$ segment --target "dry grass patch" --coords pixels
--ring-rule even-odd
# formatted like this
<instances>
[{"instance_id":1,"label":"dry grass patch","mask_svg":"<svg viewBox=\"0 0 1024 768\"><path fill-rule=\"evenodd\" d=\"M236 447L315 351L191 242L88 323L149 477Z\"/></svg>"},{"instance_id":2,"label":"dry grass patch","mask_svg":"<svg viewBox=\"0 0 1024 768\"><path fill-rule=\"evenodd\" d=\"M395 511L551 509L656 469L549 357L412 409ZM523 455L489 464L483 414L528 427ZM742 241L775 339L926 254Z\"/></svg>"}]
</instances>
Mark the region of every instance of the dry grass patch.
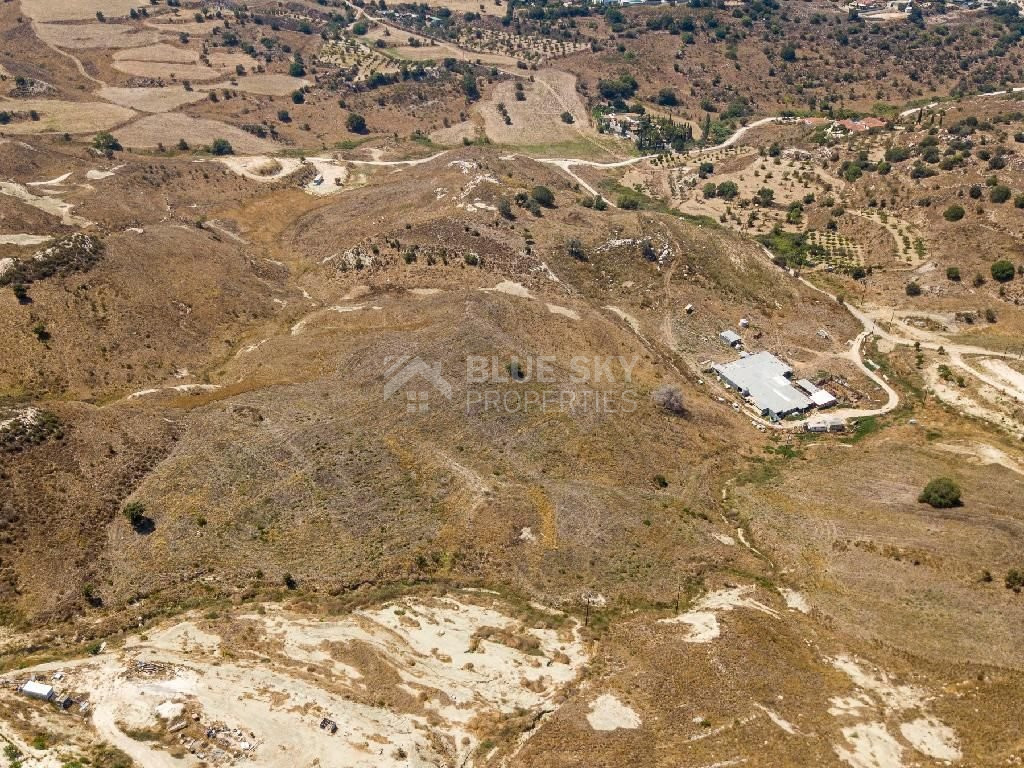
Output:
<instances>
[{"instance_id":1,"label":"dry grass patch","mask_svg":"<svg viewBox=\"0 0 1024 768\"><path fill-rule=\"evenodd\" d=\"M238 128L216 120L200 119L177 113L145 116L118 131L117 136L123 146L137 148L156 147L159 143L171 147L183 138L190 146L197 147L208 145L219 137L228 140L236 152L257 154L271 152L276 148L272 142L258 138Z\"/></svg>"},{"instance_id":2,"label":"dry grass patch","mask_svg":"<svg viewBox=\"0 0 1024 768\"><path fill-rule=\"evenodd\" d=\"M154 30L146 30L126 25L93 22L84 24L55 24L51 23L37 24L34 28L37 36L45 42L63 48L77 49L98 48L127 48L154 44L160 41L161 37L160 33Z\"/></svg>"},{"instance_id":3,"label":"dry grass patch","mask_svg":"<svg viewBox=\"0 0 1024 768\"><path fill-rule=\"evenodd\" d=\"M191 63L196 63L200 60L198 52L178 47L165 43L160 44L118 51L113 54L114 61L130 60L144 62Z\"/></svg>"},{"instance_id":4,"label":"dry grass patch","mask_svg":"<svg viewBox=\"0 0 1024 768\"><path fill-rule=\"evenodd\" d=\"M526 145L548 144L578 140L581 136L597 136L589 124L587 110L575 90L575 77L566 73L550 70L538 72L534 82L522 83L525 100L516 100L516 83L509 81L499 84L488 98L478 106L477 111L483 119L487 135L491 141L499 144ZM498 107L503 103L512 123L507 125ZM573 123L565 123L561 117L564 112L570 112Z\"/></svg>"},{"instance_id":5,"label":"dry grass patch","mask_svg":"<svg viewBox=\"0 0 1024 768\"><path fill-rule=\"evenodd\" d=\"M234 77L236 66L240 65L248 69L256 68L256 61L245 54L231 53L211 53L206 61L201 60L198 52L166 44L159 44L153 46L123 50L115 53L113 67L122 72L140 77L203 81L215 79L229 74Z\"/></svg>"},{"instance_id":6,"label":"dry grass patch","mask_svg":"<svg viewBox=\"0 0 1024 768\"><path fill-rule=\"evenodd\" d=\"M18 119L4 126L4 132L10 134L35 134L53 132L66 133L89 133L107 130L132 118L137 113L122 106L100 102L74 102L41 99L9 100L0 101L0 109L16 111L19 116L34 111L38 114L39 120Z\"/></svg>"},{"instance_id":7,"label":"dry grass patch","mask_svg":"<svg viewBox=\"0 0 1024 768\"><path fill-rule=\"evenodd\" d=\"M432 142L440 145L449 146L462 145L464 139L475 140L478 136L478 126L471 121L463 121L450 126L433 131L429 137Z\"/></svg>"},{"instance_id":8,"label":"dry grass patch","mask_svg":"<svg viewBox=\"0 0 1024 768\"><path fill-rule=\"evenodd\" d=\"M97 95L115 104L145 112L154 113L169 112L180 106L196 102L206 98L204 92L187 91L181 86L167 86L169 87L137 88L105 87L98 91Z\"/></svg>"},{"instance_id":9,"label":"dry grass patch","mask_svg":"<svg viewBox=\"0 0 1024 768\"><path fill-rule=\"evenodd\" d=\"M287 96L296 90L311 84L308 80L281 74L268 74L255 74L237 78L237 84L232 84L232 88L238 91L260 95L275 96ZM213 85L203 87L218 87Z\"/></svg>"},{"instance_id":10,"label":"dry grass patch","mask_svg":"<svg viewBox=\"0 0 1024 768\"><path fill-rule=\"evenodd\" d=\"M140 5L136 0L60 0L22 0L21 4L22 12L36 21L64 21L96 18L96 13L101 12L106 17L111 18L127 16L131 9Z\"/></svg>"}]
</instances>

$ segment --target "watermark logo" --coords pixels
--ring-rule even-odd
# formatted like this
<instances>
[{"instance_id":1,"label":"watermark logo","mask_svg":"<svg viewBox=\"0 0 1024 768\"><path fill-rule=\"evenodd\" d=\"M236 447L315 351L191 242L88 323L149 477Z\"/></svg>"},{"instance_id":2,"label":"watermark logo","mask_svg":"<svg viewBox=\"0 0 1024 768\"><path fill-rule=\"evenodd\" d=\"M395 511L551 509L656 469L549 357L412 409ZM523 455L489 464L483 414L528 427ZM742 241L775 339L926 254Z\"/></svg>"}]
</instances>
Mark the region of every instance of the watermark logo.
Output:
<instances>
[{"instance_id":1,"label":"watermark logo","mask_svg":"<svg viewBox=\"0 0 1024 768\"><path fill-rule=\"evenodd\" d=\"M633 384L633 375L639 356L575 356L563 359L552 355L503 357L468 356L465 361L465 409L467 414L490 411L510 413L629 413L637 410L639 393ZM428 412L431 389L438 391L448 400L453 400L453 386L442 376L440 363L428 363L418 357L401 356L386 359L384 398L389 400L398 390L406 389L406 410L410 415ZM429 389L418 383L427 382Z\"/></svg>"},{"instance_id":2,"label":"watermark logo","mask_svg":"<svg viewBox=\"0 0 1024 768\"><path fill-rule=\"evenodd\" d=\"M421 384L413 382L424 382L444 396L448 401L452 399L454 392L452 385L443 377L439 361L429 364L420 358L406 355L385 358L386 369L384 373L385 383L383 391L384 399L388 400L400 390L405 389L406 395L406 412L410 414L426 413L429 409L430 389L424 389Z\"/></svg>"}]
</instances>

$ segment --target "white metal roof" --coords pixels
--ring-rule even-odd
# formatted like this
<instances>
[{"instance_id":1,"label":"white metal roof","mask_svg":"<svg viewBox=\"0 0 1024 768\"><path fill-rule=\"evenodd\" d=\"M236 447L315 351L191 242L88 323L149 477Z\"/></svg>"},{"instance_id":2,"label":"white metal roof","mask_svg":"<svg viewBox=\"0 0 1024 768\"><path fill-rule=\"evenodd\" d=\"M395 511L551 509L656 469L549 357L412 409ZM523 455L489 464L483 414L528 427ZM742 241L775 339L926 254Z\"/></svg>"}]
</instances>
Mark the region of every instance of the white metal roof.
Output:
<instances>
[{"instance_id":1,"label":"white metal roof","mask_svg":"<svg viewBox=\"0 0 1024 768\"><path fill-rule=\"evenodd\" d=\"M29 680L22 687L22 691L28 695L35 696L42 698L50 698L53 694L53 687L33 680Z\"/></svg>"},{"instance_id":2,"label":"white metal roof","mask_svg":"<svg viewBox=\"0 0 1024 768\"><path fill-rule=\"evenodd\" d=\"M827 407L836 403L836 398L830 393L825 390L819 389L811 393L810 398L814 404L820 407Z\"/></svg>"},{"instance_id":3,"label":"white metal roof","mask_svg":"<svg viewBox=\"0 0 1024 768\"><path fill-rule=\"evenodd\" d=\"M805 410L811 407L811 400L793 386L792 382L786 377L793 371L787 364L766 351L726 364L714 366L714 370L743 392L747 393L759 408L778 415L784 415L800 410Z\"/></svg>"}]
</instances>

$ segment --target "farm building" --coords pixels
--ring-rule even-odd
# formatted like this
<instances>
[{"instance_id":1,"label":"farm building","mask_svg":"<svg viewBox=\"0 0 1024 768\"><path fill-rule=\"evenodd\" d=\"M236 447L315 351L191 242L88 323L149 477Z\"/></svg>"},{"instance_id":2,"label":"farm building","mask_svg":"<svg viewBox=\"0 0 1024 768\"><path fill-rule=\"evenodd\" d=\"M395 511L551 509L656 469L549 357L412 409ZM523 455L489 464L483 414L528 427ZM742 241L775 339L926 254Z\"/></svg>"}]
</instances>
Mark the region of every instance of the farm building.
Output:
<instances>
[{"instance_id":1,"label":"farm building","mask_svg":"<svg viewBox=\"0 0 1024 768\"><path fill-rule=\"evenodd\" d=\"M792 368L765 350L730 363L714 365L713 369L726 384L750 399L762 414L776 420L797 412L803 412L812 407L812 401L795 387L790 379Z\"/></svg>"},{"instance_id":2,"label":"farm building","mask_svg":"<svg viewBox=\"0 0 1024 768\"><path fill-rule=\"evenodd\" d=\"M21 688L21 692L28 696L46 701L52 700L54 694L54 690L52 686L38 682L34 680L29 680Z\"/></svg>"},{"instance_id":3,"label":"farm building","mask_svg":"<svg viewBox=\"0 0 1024 768\"><path fill-rule=\"evenodd\" d=\"M825 390L818 387L806 379L800 379L796 381L796 385L808 395L815 406L819 408L827 408L836 404L837 400L832 394Z\"/></svg>"},{"instance_id":4,"label":"farm building","mask_svg":"<svg viewBox=\"0 0 1024 768\"><path fill-rule=\"evenodd\" d=\"M736 332L729 330L721 331L719 335L722 341L731 347L737 347L742 343L742 339Z\"/></svg>"}]
</instances>

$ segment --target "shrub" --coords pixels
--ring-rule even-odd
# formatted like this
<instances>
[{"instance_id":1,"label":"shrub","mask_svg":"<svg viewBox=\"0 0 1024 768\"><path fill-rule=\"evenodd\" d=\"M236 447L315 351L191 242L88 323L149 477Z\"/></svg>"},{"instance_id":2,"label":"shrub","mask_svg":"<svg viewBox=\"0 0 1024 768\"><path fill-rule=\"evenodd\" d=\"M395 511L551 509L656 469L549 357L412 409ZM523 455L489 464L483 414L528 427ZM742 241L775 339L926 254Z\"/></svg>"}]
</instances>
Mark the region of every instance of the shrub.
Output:
<instances>
[{"instance_id":1,"label":"shrub","mask_svg":"<svg viewBox=\"0 0 1024 768\"><path fill-rule=\"evenodd\" d=\"M574 124L574 118L572 114L568 111L564 111L560 116L563 123L570 124Z\"/></svg>"},{"instance_id":2,"label":"shrub","mask_svg":"<svg viewBox=\"0 0 1024 768\"><path fill-rule=\"evenodd\" d=\"M548 207L554 206L555 198L550 189L544 186L535 186L531 192L531 198L539 204Z\"/></svg>"},{"instance_id":3,"label":"shrub","mask_svg":"<svg viewBox=\"0 0 1024 768\"><path fill-rule=\"evenodd\" d=\"M960 268L953 266L947 268L946 273L947 279L954 282L959 282L961 279Z\"/></svg>"},{"instance_id":4,"label":"shrub","mask_svg":"<svg viewBox=\"0 0 1024 768\"><path fill-rule=\"evenodd\" d=\"M576 238L572 238L568 243L567 248L568 255L579 261L587 261L587 257L582 244L580 240Z\"/></svg>"},{"instance_id":5,"label":"shrub","mask_svg":"<svg viewBox=\"0 0 1024 768\"><path fill-rule=\"evenodd\" d=\"M287 589L291 590L295 590L297 587L297 581L290 572L286 572L283 577L283 582Z\"/></svg>"},{"instance_id":6,"label":"shrub","mask_svg":"<svg viewBox=\"0 0 1024 768\"><path fill-rule=\"evenodd\" d=\"M211 154L219 156L229 155L233 154L233 149L230 143L225 139L218 138L213 141L210 147Z\"/></svg>"},{"instance_id":7,"label":"shrub","mask_svg":"<svg viewBox=\"0 0 1024 768\"><path fill-rule=\"evenodd\" d=\"M1006 259L1002 259L995 262L991 265L991 274L994 279L999 282L1007 282L1013 279L1015 274L1015 269L1013 263Z\"/></svg>"},{"instance_id":8,"label":"shrub","mask_svg":"<svg viewBox=\"0 0 1024 768\"><path fill-rule=\"evenodd\" d=\"M687 412L681 391L677 387L669 385L664 385L653 392L652 399L655 405L671 413L678 415L683 415Z\"/></svg>"},{"instance_id":9,"label":"shrub","mask_svg":"<svg viewBox=\"0 0 1024 768\"><path fill-rule=\"evenodd\" d=\"M950 222L960 221L964 217L965 212L962 206L954 204L948 207L943 214L944 219Z\"/></svg>"},{"instance_id":10,"label":"shrub","mask_svg":"<svg viewBox=\"0 0 1024 768\"><path fill-rule=\"evenodd\" d=\"M666 106L673 107L678 105L678 98L675 91L670 88L662 88L659 92L657 99L657 103L662 106Z\"/></svg>"},{"instance_id":11,"label":"shrub","mask_svg":"<svg viewBox=\"0 0 1024 768\"><path fill-rule=\"evenodd\" d=\"M1004 185L996 185L990 189L990 200L992 203L1001 204L1009 200L1012 194L1010 188Z\"/></svg>"},{"instance_id":12,"label":"shrub","mask_svg":"<svg viewBox=\"0 0 1024 768\"><path fill-rule=\"evenodd\" d=\"M145 507L143 503L136 501L127 503L123 508L122 511L123 516L129 521L133 528L137 528L143 523L146 518L145 513Z\"/></svg>"},{"instance_id":13,"label":"shrub","mask_svg":"<svg viewBox=\"0 0 1024 768\"><path fill-rule=\"evenodd\" d=\"M929 481L918 498L919 503L926 503L935 508L943 509L961 506L961 490L959 486L954 480L944 477L940 477Z\"/></svg>"},{"instance_id":14,"label":"shrub","mask_svg":"<svg viewBox=\"0 0 1024 768\"><path fill-rule=\"evenodd\" d=\"M294 90L291 95L291 99L294 104L303 104L305 100L305 96L303 90Z\"/></svg>"},{"instance_id":15,"label":"shrub","mask_svg":"<svg viewBox=\"0 0 1024 768\"><path fill-rule=\"evenodd\" d=\"M905 290L907 296L914 297L921 295L922 290L919 284L915 282L911 282L906 285Z\"/></svg>"},{"instance_id":16,"label":"shrub","mask_svg":"<svg viewBox=\"0 0 1024 768\"><path fill-rule=\"evenodd\" d=\"M367 131L365 118L361 115L357 113L350 113L346 120L346 127L349 132L361 134Z\"/></svg>"},{"instance_id":17,"label":"shrub","mask_svg":"<svg viewBox=\"0 0 1024 768\"><path fill-rule=\"evenodd\" d=\"M1016 593L1020 593L1024 585L1024 571L1016 569L1010 569L1007 573L1005 579L1005 585L1007 589L1011 589Z\"/></svg>"}]
</instances>

